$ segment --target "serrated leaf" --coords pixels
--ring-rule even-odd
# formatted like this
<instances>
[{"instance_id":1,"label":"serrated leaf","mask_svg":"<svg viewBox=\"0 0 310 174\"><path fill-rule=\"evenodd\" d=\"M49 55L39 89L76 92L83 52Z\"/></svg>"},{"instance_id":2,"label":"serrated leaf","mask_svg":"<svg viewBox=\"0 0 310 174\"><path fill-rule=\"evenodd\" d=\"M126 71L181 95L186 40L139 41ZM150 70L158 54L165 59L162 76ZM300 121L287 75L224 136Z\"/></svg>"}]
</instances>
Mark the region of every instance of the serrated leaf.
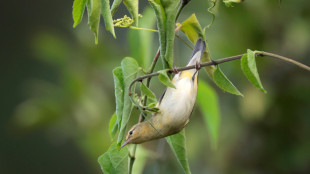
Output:
<instances>
[{"instance_id":1,"label":"serrated leaf","mask_svg":"<svg viewBox=\"0 0 310 174\"><path fill-rule=\"evenodd\" d=\"M136 77L139 70L138 64L135 59L129 57L125 57L121 63L122 70L123 76L123 84L124 94L124 103L122 119L120 126L119 124L120 129L119 132L120 132L118 137L117 144L118 149L120 149L122 141L125 135L127 125L132 109L132 103L130 99L129 92L130 92L134 93L128 89L130 84ZM133 88L134 90L134 85Z\"/></svg>"},{"instance_id":2,"label":"serrated leaf","mask_svg":"<svg viewBox=\"0 0 310 174\"><path fill-rule=\"evenodd\" d=\"M227 78L220 69L218 65L217 67L213 74L214 80L217 85L221 87L221 89L228 92L236 95L240 95L243 96L238 90Z\"/></svg>"},{"instance_id":3,"label":"serrated leaf","mask_svg":"<svg viewBox=\"0 0 310 174\"><path fill-rule=\"evenodd\" d=\"M259 75L257 69L255 58L255 52L254 52L249 49L248 48L247 53L246 55L245 53L241 59L241 67L244 73L249 80L256 88L265 93L267 92L264 90L260 80Z\"/></svg>"},{"instance_id":4,"label":"serrated leaf","mask_svg":"<svg viewBox=\"0 0 310 174\"><path fill-rule=\"evenodd\" d=\"M99 25L100 21L101 7L101 0L89 0L89 1L88 5L87 3L88 11L90 10L90 14L88 18L88 25L89 25L91 30L94 32L95 36L95 42L97 45L98 41Z\"/></svg>"},{"instance_id":5,"label":"serrated leaf","mask_svg":"<svg viewBox=\"0 0 310 174\"><path fill-rule=\"evenodd\" d=\"M176 16L177 10L181 1L179 0L149 0L150 5L151 5L154 10L156 15L160 39L160 55L163 63L164 69L171 69L173 65L173 52L174 38L175 34L174 33Z\"/></svg>"},{"instance_id":6,"label":"serrated leaf","mask_svg":"<svg viewBox=\"0 0 310 174\"><path fill-rule=\"evenodd\" d=\"M197 103L203 115L204 120L207 128L209 132L211 139L211 146L214 150L217 148L219 132L220 118L220 111L218 97L214 89L206 83L201 79L199 80L197 98Z\"/></svg>"},{"instance_id":7,"label":"serrated leaf","mask_svg":"<svg viewBox=\"0 0 310 174\"><path fill-rule=\"evenodd\" d=\"M141 83L140 88L141 92L150 98L155 98L156 100L156 97L154 93L146 86L145 87L144 83Z\"/></svg>"},{"instance_id":8,"label":"serrated leaf","mask_svg":"<svg viewBox=\"0 0 310 174\"><path fill-rule=\"evenodd\" d=\"M168 75L167 74L167 70L160 70L162 71L157 71L160 73L158 77L159 80L165 85L169 87L173 88L177 89L176 88L172 83Z\"/></svg>"},{"instance_id":9,"label":"serrated leaf","mask_svg":"<svg viewBox=\"0 0 310 174\"><path fill-rule=\"evenodd\" d=\"M152 51L151 51L153 43L154 42L153 37L154 33L152 32L140 30L129 30L128 38L130 51L132 57L134 57L142 67L146 69L150 66L152 58ZM140 19L139 26L140 28L144 28L153 29L156 23L156 18L153 11L150 7L146 7L142 14L144 16Z\"/></svg>"},{"instance_id":10,"label":"serrated leaf","mask_svg":"<svg viewBox=\"0 0 310 174\"><path fill-rule=\"evenodd\" d=\"M109 124L109 134L111 138L111 140L112 142L117 132L118 129L117 116L115 111L111 118Z\"/></svg>"},{"instance_id":11,"label":"serrated leaf","mask_svg":"<svg viewBox=\"0 0 310 174\"><path fill-rule=\"evenodd\" d=\"M213 66L208 66L204 67L205 70L209 76L221 89L230 93L238 95L242 95L236 88L227 78L218 67L216 70L215 66L211 65ZM205 33L203 32L198 20L197 19L195 14L191 16L181 24L182 26L181 30L188 38L194 45L200 36L202 38L206 41ZM207 42L205 51L202 56L201 61L203 63L212 61L210 52ZM215 79L214 74L215 73L216 73L216 78L218 79Z\"/></svg>"},{"instance_id":12,"label":"serrated leaf","mask_svg":"<svg viewBox=\"0 0 310 174\"><path fill-rule=\"evenodd\" d=\"M189 165L187 157L186 142L185 133L185 129L183 129L180 133L166 137L167 142L168 142L172 150L176 156L178 160L186 174L191 174Z\"/></svg>"},{"instance_id":13,"label":"serrated leaf","mask_svg":"<svg viewBox=\"0 0 310 174\"><path fill-rule=\"evenodd\" d=\"M81 21L83 16L84 10L85 10L86 0L75 0L73 6L73 10L72 12L74 23L73 27L75 28Z\"/></svg>"},{"instance_id":14,"label":"serrated leaf","mask_svg":"<svg viewBox=\"0 0 310 174\"><path fill-rule=\"evenodd\" d=\"M116 38L114 28L112 16L110 10L110 5L109 0L101 0L102 5L101 6L101 13L104 19L104 22L107 30L111 32L111 33L114 37L115 38Z\"/></svg>"},{"instance_id":15,"label":"serrated leaf","mask_svg":"<svg viewBox=\"0 0 310 174\"><path fill-rule=\"evenodd\" d=\"M117 9L122 1L123 0L114 0L111 8L111 14L113 17Z\"/></svg>"},{"instance_id":16,"label":"serrated leaf","mask_svg":"<svg viewBox=\"0 0 310 174\"><path fill-rule=\"evenodd\" d=\"M115 143L113 143L109 149L108 151L98 158L98 163L99 163L104 174L128 174L128 148L126 147L122 148L119 152L117 149L117 144Z\"/></svg>"},{"instance_id":17,"label":"serrated leaf","mask_svg":"<svg viewBox=\"0 0 310 174\"><path fill-rule=\"evenodd\" d=\"M133 20L134 20L136 26L138 27L138 8L139 0L124 0L124 3L131 15Z\"/></svg>"},{"instance_id":18,"label":"serrated leaf","mask_svg":"<svg viewBox=\"0 0 310 174\"><path fill-rule=\"evenodd\" d=\"M122 67L118 67L113 70L114 85L115 91L116 113L117 117L118 130L120 127L122 119L124 103L124 91L123 76Z\"/></svg>"}]
</instances>

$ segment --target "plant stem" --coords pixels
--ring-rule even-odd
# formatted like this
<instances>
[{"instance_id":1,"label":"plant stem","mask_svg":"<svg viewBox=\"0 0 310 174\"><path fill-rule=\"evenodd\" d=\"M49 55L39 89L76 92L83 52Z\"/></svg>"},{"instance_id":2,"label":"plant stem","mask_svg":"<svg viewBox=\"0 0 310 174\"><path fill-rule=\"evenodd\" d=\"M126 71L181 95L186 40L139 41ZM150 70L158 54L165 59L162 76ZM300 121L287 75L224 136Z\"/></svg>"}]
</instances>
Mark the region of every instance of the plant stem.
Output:
<instances>
[{"instance_id":1,"label":"plant stem","mask_svg":"<svg viewBox=\"0 0 310 174\"><path fill-rule=\"evenodd\" d=\"M134 26L130 26L127 28L138 30L150 31L154 32L158 32L158 30L148 29L144 28L132 27Z\"/></svg>"}]
</instances>

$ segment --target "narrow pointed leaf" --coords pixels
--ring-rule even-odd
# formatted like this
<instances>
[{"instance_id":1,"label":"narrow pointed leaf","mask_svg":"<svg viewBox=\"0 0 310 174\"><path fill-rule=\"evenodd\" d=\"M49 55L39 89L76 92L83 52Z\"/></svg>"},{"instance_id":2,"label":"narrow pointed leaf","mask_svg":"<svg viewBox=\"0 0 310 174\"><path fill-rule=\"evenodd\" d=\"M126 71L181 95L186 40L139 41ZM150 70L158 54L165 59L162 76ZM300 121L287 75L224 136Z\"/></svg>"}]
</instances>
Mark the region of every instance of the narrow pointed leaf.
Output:
<instances>
[{"instance_id":1,"label":"narrow pointed leaf","mask_svg":"<svg viewBox=\"0 0 310 174\"><path fill-rule=\"evenodd\" d=\"M115 111L114 113L110 120L109 125L109 132L111 139L112 142L117 132L118 129L117 116Z\"/></svg>"},{"instance_id":2,"label":"narrow pointed leaf","mask_svg":"<svg viewBox=\"0 0 310 174\"><path fill-rule=\"evenodd\" d=\"M145 83L141 83L140 88L142 93L149 97L150 98L155 98L156 100L156 97L154 93L145 85L143 84Z\"/></svg>"},{"instance_id":3,"label":"narrow pointed leaf","mask_svg":"<svg viewBox=\"0 0 310 174\"><path fill-rule=\"evenodd\" d=\"M106 28L106 29L110 31L114 37L115 38L116 38L114 29L112 16L110 10L110 5L109 0L101 0L102 5L101 8L101 12L104 19L105 24Z\"/></svg>"},{"instance_id":4,"label":"narrow pointed leaf","mask_svg":"<svg viewBox=\"0 0 310 174\"><path fill-rule=\"evenodd\" d=\"M207 66L203 68L205 69L205 70L209 76L221 89L230 93L238 95L242 95L236 88L227 78L218 67L216 70L215 66ZM203 38L205 41L205 34L202 29L194 13L192 16L191 16L181 24L182 26L181 31L185 33L189 40L194 44L195 44L199 37ZM212 60L208 44L206 44L206 48L205 51L202 56L201 61L202 63L206 62L210 62Z\"/></svg>"},{"instance_id":5,"label":"narrow pointed leaf","mask_svg":"<svg viewBox=\"0 0 310 174\"><path fill-rule=\"evenodd\" d=\"M83 16L84 10L85 10L86 0L75 0L73 6L73 10L72 12L74 23L73 27L75 28L81 21Z\"/></svg>"},{"instance_id":6,"label":"narrow pointed leaf","mask_svg":"<svg viewBox=\"0 0 310 174\"><path fill-rule=\"evenodd\" d=\"M115 143L113 143L109 149L108 151L98 158L98 163L99 163L104 174L128 174L128 150L127 146L122 148L119 152L117 149L117 144Z\"/></svg>"},{"instance_id":7,"label":"narrow pointed leaf","mask_svg":"<svg viewBox=\"0 0 310 174\"><path fill-rule=\"evenodd\" d=\"M133 20L134 20L136 26L138 27L138 10L139 0L124 0L124 3L131 15Z\"/></svg>"},{"instance_id":8,"label":"narrow pointed leaf","mask_svg":"<svg viewBox=\"0 0 310 174\"><path fill-rule=\"evenodd\" d=\"M186 143L185 130L184 128L180 133L166 137L166 139L170 146L172 150L176 156L178 160L186 174L191 174L189 165L187 157Z\"/></svg>"},{"instance_id":9,"label":"narrow pointed leaf","mask_svg":"<svg viewBox=\"0 0 310 174\"><path fill-rule=\"evenodd\" d=\"M128 89L130 84L136 77L139 70L138 64L135 59L129 57L125 57L121 63L122 71L123 75L124 99L124 103L122 119L120 126L119 124L120 129L118 138L117 142L117 146L120 150L121 143L125 135L127 125L132 109L132 103L130 99L129 92L133 92Z\"/></svg>"},{"instance_id":10,"label":"narrow pointed leaf","mask_svg":"<svg viewBox=\"0 0 310 174\"><path fill-rule=\"evenodd\" d=\"M122 1L123 0L114 0L111 8L111 14L113 17L117 9Z\"/></svg>"},{"instance_id":11,"label":"narrow pointed leaf","mask_svg":"<svg viewBox=\"0 0 310 174\"><path fill-rule=\"evenodd\" d=\"M100 21L101 7L101 0L89 0L90 3L88 4L91 5L87 8L91 10L89 18L88 25L89 25L91 30L94 32L95 36L95 42L97 45L98 41L99 25Z\"/></svg>"},{"instance_id":12,"label":"narrow pointed leaf","mask_svg":"<svg viewBox=\"0 0 310 174\"><path fill-rule=\"evenodd\" d=\"M157 71L160 73L158 77L159 80L165 85L169 87L173 88L177 89L176 88L172 83L168 75L167 76L167 72L166 71L168 70L160 70L162 71Z\"/></svg>"},{"instance_id":13,"label":"narrow pointed leaf","mask_svg":"<svg viewBox=\"0 0 310 174\"><path fill-rule=\"evenodd\" d=\"M171 69L173 65L173 54L174 36L175 22L177 10L181 1L179 0L149 0L150 5L151 5L155 12L157 20L160 39L160 50L161 56L160 54L163 63L164 69Z\"/></svg>"},{"instance_id":14,"label":"narrow pointed leaf","mask_svg":"<svg viewBox=\"0 0 310 174\"><path fill-rule=\"evenodd\" d=\"M206 126L209 131L209 132L211 139L211 146L214 150L217 148L219 132L220 118L220 110L219 106L218 97L214 89L202 80L199 80L198 89L197 99L197 103L203 115L204 120L206 124Z\"/></svg>"},{"instance_id":15,"label":"narrow pointed leaf","mask_svg":"<svg viewBox=\"0 0 310 174\"><path fill-rule=\"evenodd\" d=\"M254 52L249 49L248 48L247 54L244 54L241 60L241 66L244 73L249 80L256 88L265 93L267 93L266 92L263 87L260 80L256 65L255 56L255 52Z\"/></svg>"},{"instance_id":16,"label":"narrow pointed leaf","mask_svg":"<svg viewBox=\"0 0 310 174\"><path fill-rule=\"evenodd\" d=\"M118 130L120 127L122 119L123 114L124 100L124 89L123 76L122 67L118 67L113 70L114 85L115 91L116 113L117 117Z\"/></svg>"}]
</instances>

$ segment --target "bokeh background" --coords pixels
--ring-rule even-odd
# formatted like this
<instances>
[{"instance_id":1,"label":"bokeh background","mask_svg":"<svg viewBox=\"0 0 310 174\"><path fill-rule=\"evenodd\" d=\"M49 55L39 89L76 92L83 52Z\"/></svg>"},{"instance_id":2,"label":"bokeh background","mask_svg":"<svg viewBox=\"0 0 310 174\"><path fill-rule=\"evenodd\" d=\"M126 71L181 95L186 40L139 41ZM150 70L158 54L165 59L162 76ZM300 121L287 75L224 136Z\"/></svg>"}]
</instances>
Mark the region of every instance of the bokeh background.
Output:
<instances>
[{"instance_id":1,"label":"bokeh background","mask_svg":"<svg viewBox=\"0 0 310 174\"><path fill-rule=\"evenodd\" d=\"M73 30L72 9L73 0L67 1L58 0L48 1L33 0L27 1L19 1L3 1L4 5L0 13L1 18L0 31L1 45L0 84L0 173L7 174L23 173L27 174L44 173L87 173L98 174L102 173L96 159L107 150L112 143L108 133L108 122L115 110L114 93L112 71L114 67L119 66L122 59L127 56L134 56L134 49L140 49L133 43L129 43L129 29L116 28L117 40L106 30L101 20L98 46L94 42L94 36L87 25L87 15L85 14L82 23ZM221 116L220 136L217 150L211 150L208 132L197 106L186 129L188 157L192 173L233 174L251 173L255 174L292 173L303 174L310 173L310 73L304 70L283 62L269 58L259 58L257 62L262 82L268 94L262 93L252 86L243 74L239 60L221 65L223 71L242 93L244 97L224 93L201 71L201 79L207 81L216 91L219 97ZM277 0L266 0L254 1L248 0L231 8L227 8L220 0L214 10L216 17L215 23L207 32L207 38L213 58L217 59L245 53L246 49L261 50L285 56L310 66L310 2L306 0L284 1L280 10ZM182 173L182 169L167 144L160 141L153 141L142 145L138 152L143 152L139 156L144 166L144 173ZM211 20L211 16L206 10L211 4L206 1L192 0L184 9L179 18L180 23L195 13L202 26L206 26ZM175 66L184 66L192 51L176 38L175 49ZM158 47L158 35L154 32L148 59L152 59ZM159 96L165 87L154 78L151 89ZM119 18L128 13L122 3L114 18ZM138 113L134 111L130 120L130 126L138 121ZM141 14L150 5L142 0L139 6ZM160 62L155 69L162 68ZM182 38L186 39L180 31Z\"/></svg>"}]
</instances>

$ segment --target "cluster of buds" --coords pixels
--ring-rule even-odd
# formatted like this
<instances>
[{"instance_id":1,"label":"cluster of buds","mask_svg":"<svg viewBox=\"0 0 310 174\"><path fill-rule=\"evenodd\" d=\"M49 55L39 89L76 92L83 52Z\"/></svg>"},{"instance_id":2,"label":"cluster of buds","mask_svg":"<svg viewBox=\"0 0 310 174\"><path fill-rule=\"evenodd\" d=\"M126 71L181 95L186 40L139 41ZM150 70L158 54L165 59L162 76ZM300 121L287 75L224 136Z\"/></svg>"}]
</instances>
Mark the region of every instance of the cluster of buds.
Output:
<instances>
[{"instance_id":1,"label":"cluster of buds","mask_svg":"<svg viewBox=\"0 0 310 174\"><path fill-rule=\"evenodd\" d=\"M240 3L244 1L245 0L223 0L223 1L226 5L228 7L233 7L233 5L231 4L236 3Z\"/></svg>"},{"instance_id":2,"label":"cluster of buds","mask_svg":"<svg viewBox=\"0 0 310 174\"><path fill-rule=\"evenodd\" d=\"M118 20L113 20L113 25L116 27L129 27L133 24L131 23L134 23L134 20L126 15L125 14L124 18L116 19ZM139 13L138 17L142 17L141 13L140 15Z\"/></svg>"}]
</instances>

